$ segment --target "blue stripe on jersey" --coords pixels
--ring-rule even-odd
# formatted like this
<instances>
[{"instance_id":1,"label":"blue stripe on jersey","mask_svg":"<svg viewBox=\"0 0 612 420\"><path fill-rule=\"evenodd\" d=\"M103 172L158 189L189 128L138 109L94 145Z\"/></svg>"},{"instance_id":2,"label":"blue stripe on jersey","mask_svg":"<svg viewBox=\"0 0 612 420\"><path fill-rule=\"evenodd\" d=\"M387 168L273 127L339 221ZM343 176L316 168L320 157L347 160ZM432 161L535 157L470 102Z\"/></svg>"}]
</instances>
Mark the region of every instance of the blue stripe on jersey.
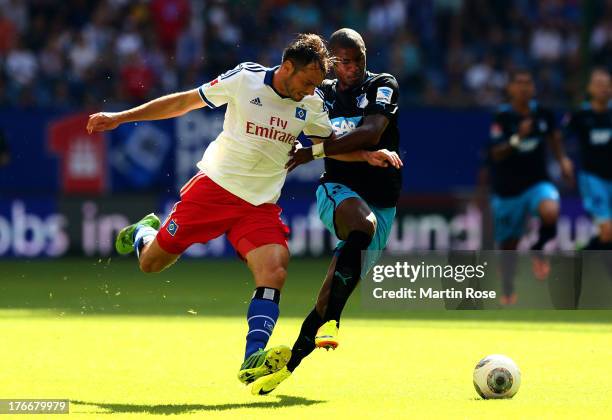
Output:
<instances>
[{"instance_id":1,"label":"blue stripe on jersey","mask_svg":"<svg viewBox=\"0 0 612 420\"><path fill-rule=\"evenodd\" d=\"M266 70L268 69L264 66L260 64L252 62L245 62L241 64L245 69L257 71Z\"/></svg>"},{"instance_id":2,"label":"blue stripe on jersey","mask_svg":"<svg viewBox=\"0 0 612 420\"><path fill-rule=\"evenodd\" d=\"M212 109L218 108L214 105L214 104L207 99L201 86L198 90L199 93L202 100Z\"/></svg>"},{"instance_id":3,"label":"blue stripe on jersey","mask_svg":"<svg viewBox=\"0 0 612 420\"><path fill-rule=\"evenodd\" d=\"M219 78L220 80L224 80L238 73L242 70L241 66L240 68L236 68L220 75Z\"/></svg>"},{"instance_id":4,"label":"blue stripe on jersey","mask_svg":"<svg viewBox=\"0 0 612 420\"><path fill-rule=\"evenodd\" d=\"M315 94L317 94L324 102L324 97L323 93L320 89L316 88L315 89Z\"/></svg>"}]
</instances>

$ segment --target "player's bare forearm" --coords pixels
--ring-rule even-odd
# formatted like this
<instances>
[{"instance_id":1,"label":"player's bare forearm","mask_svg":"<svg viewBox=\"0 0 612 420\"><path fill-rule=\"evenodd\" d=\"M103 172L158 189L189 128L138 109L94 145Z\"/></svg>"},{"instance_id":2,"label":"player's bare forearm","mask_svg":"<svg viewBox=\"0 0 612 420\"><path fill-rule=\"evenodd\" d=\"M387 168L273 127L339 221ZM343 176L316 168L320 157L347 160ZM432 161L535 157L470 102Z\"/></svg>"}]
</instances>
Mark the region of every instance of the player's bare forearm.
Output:
<instances>
[{"instance_id":1,"label":"player's bare forearm","mask_svg":"<svg viewBox=\"0 0 612 420\"><path fill-rule=\"evenodd\" d=\"M558 131L556 131L551 134L547 138L549 146L556 160L560 162L567 157L565 151L563 143L561 133Z\"/></svg>"},{"instance_id":2,"label":"player's bare forearm","mask_svg":"<svg viewBox=\"0 0 612 420\"><path fill-rule=\"evenodd\" d=\"M198 93L197 89L166 95L148 102L139 106L120 112L101 112L90 115L87 127L88 132L111 130L115 128L122 123L157 120L176 117L184 114L192 110L205 106Z\"/></svg>"},{"instance_id":3,"label":"player's bare forearm","mask_svg":"<svg viewBox=\"0 0 612 420\"><path fill-rule=\"evenodd\" d=\"M164 119L170 118L182 115L192 110L205 106L205 104L201 99L197 90L175 93L163 96L131 109L119 113L119 118L122 123L127 122L144 121Z\"/></svg>"},{"instance_id":4,"label":"player's bare forearm","mask_svg":"<svg viewBox=\"0 0 612 420\"><path fill-rule=\"evenodd\" d=\"M575 183L574 167L573 163L566 154L563 143L561 133L557 130L548 137L548 142L552 152L559 164L563 178L569 187L573 187Z\"/></svg>"},{"instance_id":5,"label":"player's bare forearm","mask_svg":"<svg viewBox=\"0 0 612 420\"><path fill-rule=\"evenodd\" d=\"M348 153L330 156L330 158L334 159L335 160L349 162L361 162L366 161L365 155L363 150L359 150Z\"/></svg>"},{"instance_id":6,"label":"player's bare forearm","mask_svg":"<svg viewBox=\"0 0 612 420\"><path fill-rule=\"evenodd\" d=\"M348 153L358 150L367 148L378 144L382 135L388 124L389 120L383 115L376 114L367 116L364 120L363 124L350 132L339 137L333 137L324 141L324 151L326 156L331 156Z\"/></svg>"}]
</instances>

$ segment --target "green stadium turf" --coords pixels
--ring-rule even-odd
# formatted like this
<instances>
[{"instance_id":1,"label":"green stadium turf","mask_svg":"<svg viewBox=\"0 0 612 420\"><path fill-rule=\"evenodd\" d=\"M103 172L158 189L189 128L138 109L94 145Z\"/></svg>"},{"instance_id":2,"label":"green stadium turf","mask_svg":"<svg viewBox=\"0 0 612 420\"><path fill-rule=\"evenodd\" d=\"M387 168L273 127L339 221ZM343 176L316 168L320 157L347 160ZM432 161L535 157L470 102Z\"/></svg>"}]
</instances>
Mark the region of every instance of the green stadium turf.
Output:
<instances>
[{"instance_id":1,"label":"green stadium turf","mask_svg":"<svg viewBox=\"0 0 612 420\"><path fill-rule=\"evenodd\" d=\"M239 261L183 261L160 275L140 275L133 258L115 260L5 261L0 262L0 398L68 398L71 402L71 418L156 418L165 414L177 418L305 418L471 418L604 418L612 412L612 383L607 379L612 365L612 311L435 311L371 313L362 311L358 294L349 304L341 332L341 345L335 352L316 351L276 393L266 397L254 397L235 378L243 354L246 325L244 315L252 288L248 271ZM291 344L298 333L302 317L311 308L328 260L296 260L291 263L288 282L281 301L281 316L270 344ZM473 390L471 375L477 360L490 353L505 353L515 360L523 372L522 386L514 400L481 401ZM17 418L47 418L21 415Z\"/></svg>"}]
</instances>

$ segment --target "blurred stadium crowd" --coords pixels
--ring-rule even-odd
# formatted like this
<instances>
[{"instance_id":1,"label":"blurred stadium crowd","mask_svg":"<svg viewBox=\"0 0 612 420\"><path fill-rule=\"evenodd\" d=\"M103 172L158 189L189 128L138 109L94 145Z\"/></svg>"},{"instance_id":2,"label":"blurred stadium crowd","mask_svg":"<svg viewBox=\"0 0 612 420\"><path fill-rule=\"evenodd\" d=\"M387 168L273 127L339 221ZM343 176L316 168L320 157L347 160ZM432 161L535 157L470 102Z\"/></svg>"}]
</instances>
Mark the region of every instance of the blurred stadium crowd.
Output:
<instances>
[{"instance_id":1,"label":"blurred stadium crowd","mask_svg":"<svg viewBox=\"0 0 612 420\"><path fill-rule=\"evenodd\" d=\"M114 103L136 103L170 91L194 87L243 61L256 61L266 65L278 64L283 45L297 32L311 31L327 36L337 28L347 26L361 31L366 40L370 70L392 72L399 79L403 105L465 106L494 104L501 99L508 71L517 66L533 69L541 100L560 105L581 99L583 76L591 65L612 65L612 1L538 0L238 0L0 0L0 106L108 106Z\"/></svg>"}]
</instances>

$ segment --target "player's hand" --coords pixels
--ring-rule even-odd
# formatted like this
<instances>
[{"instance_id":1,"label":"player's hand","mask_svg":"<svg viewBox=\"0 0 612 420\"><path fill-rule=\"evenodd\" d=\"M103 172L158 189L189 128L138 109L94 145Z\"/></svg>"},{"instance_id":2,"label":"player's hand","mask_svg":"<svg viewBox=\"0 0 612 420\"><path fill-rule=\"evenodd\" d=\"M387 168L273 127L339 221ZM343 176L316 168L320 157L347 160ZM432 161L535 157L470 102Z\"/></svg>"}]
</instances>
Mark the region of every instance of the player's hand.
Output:
<instances>
[{"instance_id":1,"label":"player's hand","mask_svg":"<svg viewBox=\"0 0 612 420\"><path fill-rule=\"evenodd\" d=\"M531 134L533 127L533 119L529 118L526 118L521 121L518 128L518 134L521 139L523 139L527 137Z\"/></svg>"},{"instance_id":2,"label":"player's hand","mask_svg":"<svg viewBox=\"0 0 612 420\"><path fill-rule=\"evenodd\" d=\"M567 185L572 189L575 185L574 166L572 160L567 157L563 157L560 162L559 161L562 176Z\"/></svg>"},{"instance_id":3,"label":"player's hand","mask_svg":"<svg viewBox=\"0 0 612 420\"><path fill-rule=\"evenodd\" d=\"M98 112L100 113L91 114L88 121L87 125L87 129L88 133L104 131L111 130L117 127L121 122L118 116L118 113L102 112Z\"/></svg>"},{"instance_id":4,"label":"player's hand","mask_svg":"<svg viewBox=\"0 0 612 420\"><path fill-rule=\"evenodd\" d=\"M365 151L364 153L366 161L372 166L387 167L390 165L399 170L403 165L403 163L396 152L393 152L386 149L381 149L376 151Z\"/></svg>"},{"instance_id":5,"label":"player's hand","mask_svg":"<svg viewBox=\"0 0 612 420\"><path fill-rule=\"evenodd\" d=\"M311 147L305 147L297 148L293 148L289 153L291 157L285 166L289 173L298 166L309 162L314 160L312 149Z\"/></svg>"}]
</instances>

